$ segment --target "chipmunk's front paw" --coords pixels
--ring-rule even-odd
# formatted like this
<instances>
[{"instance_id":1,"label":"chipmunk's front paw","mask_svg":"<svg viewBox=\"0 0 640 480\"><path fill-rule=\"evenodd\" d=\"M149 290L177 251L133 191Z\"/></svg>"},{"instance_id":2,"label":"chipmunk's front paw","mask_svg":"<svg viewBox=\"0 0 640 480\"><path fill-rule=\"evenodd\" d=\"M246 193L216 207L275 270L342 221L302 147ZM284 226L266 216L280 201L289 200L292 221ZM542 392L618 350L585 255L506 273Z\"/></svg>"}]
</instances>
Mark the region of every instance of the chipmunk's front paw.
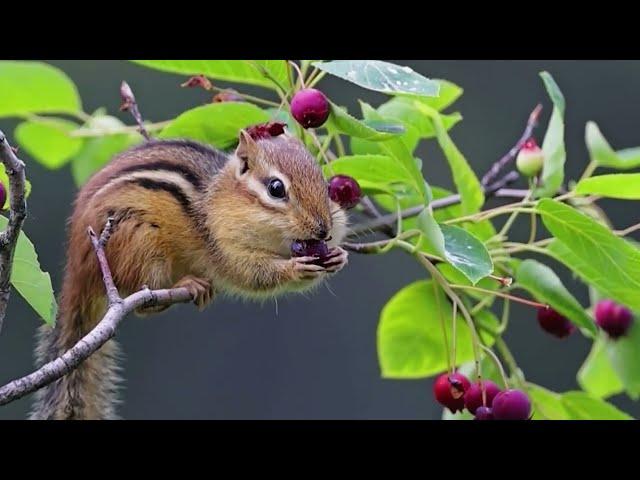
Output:
<instances>
[{"instance_id":1,"label":"chipmunk's front paw","mask_svg":"<svg viewBox=\"0 0 640 480\"><path fill-rule=\"evenodd\" d=\"M311 280L319 278L326 272L325 268L323 266L317 265L318 259L317 257L309 256L304 256L300 257L294 257L290 259L292 266L295 280Z\"/></svg>"},{"instance_id":2,"label":"chipmunk's front paw","mask_svg":"<svg viewBox=\"0 0 640 480\"><path fill-rule=\"evenodd\" d=\"M340 247L335 247L330 251L328 256L324 259L323 264L324 267L328 273L336 273L343 269L347 265L348 261L348 252Z\"/></svg>"},{"instance_id":3,"label":"chipmunk's front paw","mask_svg":"<svg viewBox=\"0 0 640 480\"><path fill-rule=\"evenodd\" d=\"M213 289L209 280L197 277L191 275L187 275L177 282L172 288L186 288L191 293L194 303L201 312L212 300L214 295L213 293Z\"/></svg>"}]
</instances>

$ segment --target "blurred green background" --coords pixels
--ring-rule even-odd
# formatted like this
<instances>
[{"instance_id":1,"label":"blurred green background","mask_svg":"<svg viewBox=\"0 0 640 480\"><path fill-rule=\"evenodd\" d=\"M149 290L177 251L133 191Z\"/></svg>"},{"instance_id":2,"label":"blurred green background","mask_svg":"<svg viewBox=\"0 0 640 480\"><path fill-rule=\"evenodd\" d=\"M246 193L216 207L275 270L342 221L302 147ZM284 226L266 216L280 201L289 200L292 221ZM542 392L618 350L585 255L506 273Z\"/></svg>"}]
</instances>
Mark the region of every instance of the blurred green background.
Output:
<instances>
[{"instance_id":1,"label":"blurred green background","mask_svg":"<svg viewBox=\"0 0 640 480\"><path fill-rule=\"evenodd\" d=\"M376 329L380 310L390 296L406 284L424 275L408 255L397 252L382 256L352 256L349 267L316 292L279 299L277 307L273 302L257 304L221 299L201 314L189 305L173 306L170 311L148 319L129 318L116 335L124 350L121 416L128 419L438 419L443 412L431 395L432 379L407 381L381 379L376 354ZM450 132L457 145L480 175L520 137L529 113L538 102L545 102L541 125L545 125L551 109L538 72L548 69L566 96L567 178L578 178L588 161L584 138L584 123L594 119L615 149L640 145L640 88L640 61L390 61L411 67L425 76L451 80L466 90L454 107L465 119ZM78 86L86 112L103 106L130 125L132 119L118 111L120 81L127 80L133 89L145 120L162 121L210 100L206 92L179 88L185 77L157 72L123 61L71 60L49 62L65 71ZM534 310L516 305L506 338L529 380L558 392L578 388L574 375L588 353L589 343L578 334L561 341L544 333L537 325ZM76 190L68 167L49 172L22 153L33 188L25 230L36 246L43 269L51 273L55 290L59 290L64 259L65 225ZM34 333L40 321L18 295L14 293L0 339L0 382L28 373L33 367ZM326 78L319 87L335 102L357 112L359 98L377 106L385 97L333 78ZM430 184L452 187L448 169L433 140L418 149ZM638 222L637 207L632 203L605 202L614 225L621 228ZM24 419L32 401L29 397L0 408L0 419ZM587 289L560 266L552 265L584 305L587 301ZM640 405L621 395L612 401L635 417L640 416ZM11 140L16 121L0 120L0 126ZM529 219L524 219L516 235L524 236ZM537 131L539 141L544 130Z\"/></svg>"}]
</instances>

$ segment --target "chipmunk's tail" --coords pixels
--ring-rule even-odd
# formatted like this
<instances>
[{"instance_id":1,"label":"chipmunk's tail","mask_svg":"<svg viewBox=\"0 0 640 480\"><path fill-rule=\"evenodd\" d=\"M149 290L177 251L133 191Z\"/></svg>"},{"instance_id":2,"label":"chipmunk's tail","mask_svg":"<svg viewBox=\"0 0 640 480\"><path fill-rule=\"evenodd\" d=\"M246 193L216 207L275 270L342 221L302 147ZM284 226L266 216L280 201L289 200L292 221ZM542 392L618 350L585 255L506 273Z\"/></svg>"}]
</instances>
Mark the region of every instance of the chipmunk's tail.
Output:
<instances>
[{"instance_id":1,"label":"chipmunk's tail","mask_svg":"<svg viewBox=\"0 0 640 480\"><path fill-rule=\"evenodd\" d=\"M35 401L30 418L36 420L85 420L116 419L115 408L117 401L117 386L120 380L118 373L119 348L114 340L109 340L105 345L81 363L79 367L58 380L41 389L35 393ZM63 297L55 328L45 325L39 328L36 352L37 368L60 356L72 347L96 325L102 310L94 305L85 308L81 305L72 305L64 301L65 291L63 286Z\"/></svg>"}]
</instances>

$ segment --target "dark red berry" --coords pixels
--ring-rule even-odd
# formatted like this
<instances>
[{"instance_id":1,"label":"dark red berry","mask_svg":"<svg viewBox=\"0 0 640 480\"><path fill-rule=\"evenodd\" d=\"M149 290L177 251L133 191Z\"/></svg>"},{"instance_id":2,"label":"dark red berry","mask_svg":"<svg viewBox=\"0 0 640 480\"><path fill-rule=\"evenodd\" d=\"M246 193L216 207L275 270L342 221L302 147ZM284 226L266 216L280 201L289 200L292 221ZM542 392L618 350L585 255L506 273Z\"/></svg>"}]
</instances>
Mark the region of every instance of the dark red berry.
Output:
<instances>
[{"instance_id":1,"label":"dark red berry","mask_svg":"<svg viewBox=\"0 0 640 480\"><path fill-rule=\"evenodd\" d=\"M495 420L529 420L531 413L531 403L527 395L522 391L515 389L509 389L497 394L493 401L492 412Z\"/></svg>"},{"instance_id":2,"label":"dark red berry","mask_svg":"<svg viewBox=\"0 0 640 480\"><path fill-rule=\"evenodd\" d=\"M550 307L539 307L537 314L537 319L542 329L551 334L559 338L565 338L575 331L575 326L565 317Z\"/></svg>"},{"instance_id":3,"label":"dark red berry","mask_svg":"<svg viewBox=\"0 0 640 480\"><path fill-rule=\"evenodd\" d=\"M323 125L326 121L330 112L330 105L328 100L324 94L320 91L312 88L304 89L297 92L292 99L291 104L291 115L305 128L317 128Z\"/></svg>"},{"instance_id":4,"label":"dark red berry","mask_svg":"<svg viewBox=\"0 0 640 480\"><path fill-rule=\"evenodd\" d=\"M616 339L626 334L633 321L633 316L631 311L624 306L617 303L611 300L602 300L595 306L595 312L596 324L606 332L611 339Z\"/></svg>"},{"instance_id":5,"label":"dark red berry","mask_svg":"<svg viewBox=\"0 0 640 480\"><path fill-rule=\"evenodd\" d=\"M484 380L481 382L474 382L465 392L464 399L465 406L470 413L475 414L478 408L483 406L487 407L491 407L495 397L501 390L495 383L489 380ZM486 404L483 405L483 403L481 383L484 385L486 398Z\"/></svg>"},{"instance_id":6,"label":"dark red berry","mask_svg":"<svg viewBox=\"0 0 640 480\"><path fill-rule=\"evenodd\" d=\"M329 254L329 250L326 242L318 240L311 239L307 240L297 240L291 243L291 252L294 257L310 256L318 258L318 262L312 262L319 265L322 265L324 261Z\"/></svg>"},{"instance_id":7,"label":"dark red berry","mask_svg":"<svg viewBox=\"0 0 640 480\"><path fill-rule=\"evenodd\" d=\"M246 129L247 133L255 140L259 139L276 137L283 134L285 130L286 124L281 122L269 122L262 124L254 125Z\"/></svg>"},{"instance_id":8,"label":"dark red berry","mask_svg":"<svg viewBox=\"0 0 640 480\"><path fill-rule=\"evenodd\" d=\"M474 420L494 420L492 409L488 407L481 406L476 409Z\"/></svg>"},{"instance_id":9,"label":"dark red berry","mask_svg":"<svg viewBox=\"0 0 640 480\"><path fill-rule=\"evenodd\" d=\"M329 195L332 200L337 203L343 208L347 209L352 208L360 201L362 194L360 187L357 181L351 177L344 175L336 175L329 180Z\"/></svg>"},{"instance_id":10,"label":"dark red berry","mask_svg":"<svg viewBox=\"0 0 640 480\"><path fill-rule=\"evenodd\" d=\"M3 209L7 198L6 191L4 184L1 181L0 184L0 209Z\"/></svg>"},{"instance_id":11,"label":"dark red berry","mask_svg":"<svg viewBox=\"0 0 640 480\"><path fill-rule=\"evenodd\" d=\"M455 373L451 375L445 373L439 376L434 383L433 390L436 400L442 405L449 409L453 413L464 410L464 395L470 384L469 380L463 375L459 373Z\"/></svg>"}]
</instances>

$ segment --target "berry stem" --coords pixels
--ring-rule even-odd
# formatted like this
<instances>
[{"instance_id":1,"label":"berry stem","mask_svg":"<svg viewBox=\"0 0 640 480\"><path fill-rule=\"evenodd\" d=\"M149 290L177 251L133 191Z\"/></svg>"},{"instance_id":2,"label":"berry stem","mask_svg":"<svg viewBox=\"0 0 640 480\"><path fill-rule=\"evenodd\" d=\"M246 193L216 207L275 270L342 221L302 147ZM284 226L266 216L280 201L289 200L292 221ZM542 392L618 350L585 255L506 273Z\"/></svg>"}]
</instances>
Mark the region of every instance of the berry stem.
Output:
<instances>
[{"instance_id":1,"label":"berry stem","mask_svg":"<svg viewBox=\"0 0 640 480\"><path fill-rule=\"evenodd\" d=\"M499 237L506 237L510 229L514 223L518 216L520 212L519 210L514 210L513 212L504 225L498 234ZM533 193L531 185L526 197L522 201L523 204L528 203ZM536 212L533 209L532 212Z\"/></svg>"},{"instance_id":2,"label":"berry stem","mask_svg":"<svg viewBox=\"0 0 640 480\"><path fill-rule=\"evenodd\" d=\"M502 315L501 318L501 322L499 326L498 332L502 335L506 330L508 326L509 319L510 313L510 299L504 298Z\"/></svg>"},{"instance_id":3,"label":"berry stem","mask_svg":"<svg viewBox=\"0 0 640 480\"><path fill-rule=\"evenodd\" d=\"M292 60L288 60L288 62L296 71L298 75L298 81L300 82L302 89L306 88L304 80L304 75L301 70L299 66L293 61ZM295 86L292 81L292 90L295 90ZM288 70L290 76L290 71L288 68Z\"/></svg>"},{"instance_id":4,"label":"berry stem","mask_svg":"<svg viewBox=\"0 0 640 480\"><path fill-rule=\"evenodd\" d=\"M480 340L472 318L461 299L450 286L447 281L437 268L433 265L427 257L420 252L414 252L417 259L429 272L432 278L439 283L454 305L456 303L468 325L472 338L472 345L478 381L481 381L482 377L480 361ZM410 248L413 252L414 246L405 242L398 242L404 248Z\"/></svg>"},{"instance_id":5,"label":"berry stem","mask_svg":"<svg viewBox=\"0 0 640 480\"><path fill-rule=\"evenodd\" d=\"M326 72L317 70L320 72L316 74L316 76L312 80L308 81L308 88L312 88L323 79L326 74Z\"/></svg>"},{"instance_id":6,"label":"berry stem","mask_svg":"<svg viewBox=\"0 0 640 480\"><path fill-rule=\"evenodd\" d=\"M593 160L592 159L585 169L581 177L580 176L580 180L583 180L590 177L595 171L599 165Z\"/></svg>"},{"instance_id":7,"label":"berry stem","mask_svg":"<svg viewBox=\"0 0 640 480\"><path fill-rule=\"evenodd\" d=\"M495 344L508 367L512 377L515 378L518 387L524 390L525 380L522 370L518 367L514 357L513 356L506 343L501 336L495 337Z\"/></svg>"},{"instance_id":8,"label":"berry stem","mask_svg":"<svg viewBox=\"0 0 640 480\"><path fill-rule=\"evenodd\" d=\"M482 344L480 346L485 352L492 360L498 369L500 373L505 389L509 388L508 380L503 365L493 351L488 347ZM484 384L481 384L483 397L483 405L487 406L486 405L485 392L485 388Z\"/></svg>"},{"instance_id":9,"label":"berry stem","mask_svg":"<svg viewBox=\"0 0 640 480\"><path fill-rule=\"evenodd\" d=\"M452 363L454 370L456 365L457 343L457 303L453 301L452 316Z\"/></svg>"},{"instance_id":10,"label":"berry stem","mask_svg":"<svg viewBox=\"0 0 640 480\"><path fill-rule=\"evenodd\" d=\"M548 305L526 299L512 295L499 291L495 291L479 287L463 285L452 284L449 286L453 289L465 290L469 290L481 292L493 295L512 300L516 302L535 307L540 308L547 308Z\"/></svg>"},{"instance_id":11,"label":"berry stem","mask_svg":"<svg viewBox=\"0 0 640 480\"><path fill-rule=\"evenodd\" d=\"M442 310L440 299L440 295L438 290L438 286L437 282L433 282L434 295L436 299L436 306L438 313L439 320L443 335L445 352L448 364L448 371L450 374L454 374L455 361L452 362L452 358L449 349L449 345L447 335L445 320Z\"/></svg>"}]
</instances>

